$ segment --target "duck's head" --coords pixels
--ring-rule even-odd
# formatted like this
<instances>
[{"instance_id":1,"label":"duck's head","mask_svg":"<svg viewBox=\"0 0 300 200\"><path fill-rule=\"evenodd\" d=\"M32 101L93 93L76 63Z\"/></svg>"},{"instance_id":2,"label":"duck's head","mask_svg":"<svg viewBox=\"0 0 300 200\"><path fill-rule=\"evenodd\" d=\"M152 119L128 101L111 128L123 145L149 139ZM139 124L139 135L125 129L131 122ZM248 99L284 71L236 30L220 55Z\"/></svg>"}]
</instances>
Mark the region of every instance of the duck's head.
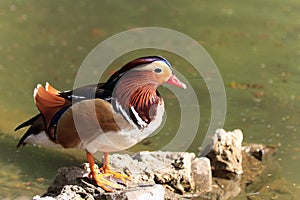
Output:
<instances>
[{"instance_id":1,"label":"duck's head","mask_svg":"<svg viewBox=\"0 0 300 200\"><path fill-rule=\"evenodd\" d=\"M186 85L179 80L173 73L170 63L164 58L156 56L150 56L148 57L142 57L134 60L128 63L118 71L112 75L106 84L112 84L110 86L113 91L114 106L126 116L130 116L133 121L141 127L151 122L156 116L158 104L163 105L163 101L156 89L162 84L166 83L186 89Z\"/></svg>"},{"instance_id":2,"label":"duck's head","mask_svg":"<svg viewBox=\"0 0 300 200\"><path fill-rule=\"evenodd\" d=\"M106 84L109 84L108 87L111 86L111 90L115 86L117 82L121 80L123 82L127 85L136 85L134 86L151 85L157 87L162 84L166 83L182 88L186 89L186 85L179 80L174 74L172 68L170 64L165 58L158 56L149 56L145 57L141 57L136 59L129 62L125 65L118 71L112 75Z\"/></svg>"},{"instance_id":3,"label":"duck's head","mask_svg":"<svg viewBox=\"0 0 300 200\"><path fill-rule=\"evenodd\" d=\"M146 79L150 80L150 78L159 85L166 83L186 89L186 85L179 80L173 73L170 63L165 59L161 57L147 57L145 58L140 58L135 61L137 62L141 62L141 64L135 67L133 70L138 71L140 71L144 73L145 77L149 77ZM153 59L152 63L151 61L147 64L147 59L151 60L152 59Z\"/></svg>"}]
</instances>

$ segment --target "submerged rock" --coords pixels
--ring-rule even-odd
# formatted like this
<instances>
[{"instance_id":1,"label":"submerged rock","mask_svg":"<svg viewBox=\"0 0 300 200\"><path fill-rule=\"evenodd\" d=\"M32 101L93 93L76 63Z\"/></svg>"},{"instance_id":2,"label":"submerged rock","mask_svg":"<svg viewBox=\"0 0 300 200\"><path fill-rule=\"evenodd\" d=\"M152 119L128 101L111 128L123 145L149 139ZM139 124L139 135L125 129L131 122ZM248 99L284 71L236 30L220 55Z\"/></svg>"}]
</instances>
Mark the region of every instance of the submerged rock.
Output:
<instances>
[{"instance_id":1,"label":"submerged rock","mask_svg":"<svg viewBox=\"0 0 300 200\"><path fill-rule=\"evenodd\" d=\"M264 157L269 154L274 155L276 151L276 148L271 146L265 146L261 144L248 144L248 145L243 147L243 151L254 157L260 161L262 161Z\"/></svg>"}]
</instances>

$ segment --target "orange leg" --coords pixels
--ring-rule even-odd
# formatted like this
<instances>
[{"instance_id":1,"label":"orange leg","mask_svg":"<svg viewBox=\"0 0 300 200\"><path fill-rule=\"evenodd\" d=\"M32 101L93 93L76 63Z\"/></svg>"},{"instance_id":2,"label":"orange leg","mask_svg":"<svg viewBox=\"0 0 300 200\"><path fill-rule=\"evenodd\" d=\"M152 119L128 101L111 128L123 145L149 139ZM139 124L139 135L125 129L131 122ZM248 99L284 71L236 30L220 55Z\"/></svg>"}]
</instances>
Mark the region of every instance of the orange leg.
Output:
<instances>
[{"instance_id":1,"label":"orange leg","mask_svg":"<svg viewBox=\"0 0 300 200\"><path fill-rule=\"evenodd\" d=\"M90 172L89 176L93 178L97 184L99 186L105 190L109 192L111 192L115 189L122 189L122 187L120 187L120 185L114 183L106 179L105 177L112 176L121 180L125 183L127 178L130 178L125 175L123 175L116 172L114 172L109 169L108 154L109 153L104 153L104 165L99 170L99 171L104 173L100 174L102 173L99 174L95 168L94 164L95 164L93 155L87 151L86 150L86 155L89 163L91 172Z\"/></svg>"},{"instance_id":2,"label":"orange leg","mask_svg":"<svg viewBox=\"0 0 300 200\"><path fill-rule=\"evenodd\" d=\"M116 178L120 179L123 183L126 183L126 179L129 179L129 177L123 174L118 173L110 170L109 160L109 156L108 152L104 152L104 162L103 166L99 169L101 173L102 171L104 175L105 174L111 175Z\"/></svg>"}]
</instances>

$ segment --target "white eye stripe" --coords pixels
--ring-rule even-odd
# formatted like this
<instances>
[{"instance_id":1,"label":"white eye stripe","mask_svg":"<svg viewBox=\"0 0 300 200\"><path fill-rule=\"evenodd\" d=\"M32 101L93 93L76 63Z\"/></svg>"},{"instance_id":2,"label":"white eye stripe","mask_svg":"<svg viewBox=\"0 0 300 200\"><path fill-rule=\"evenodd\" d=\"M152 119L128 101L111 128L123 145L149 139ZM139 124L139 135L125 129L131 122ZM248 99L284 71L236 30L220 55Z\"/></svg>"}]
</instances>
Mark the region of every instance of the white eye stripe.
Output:
<instances>
[{"instance_id":1,"label":"white eye stripe","mask_svg":"<svg viewBox=\"0 0 300 200\"><path fill-rule=\"evenodd\" d=\"M160 61L154 61L154 62L147 64L143 64L134 68L133 69L133 70L142 71L153 71L157 68L161 68L160 69L165 71L166 70L170 70L171 72L171 68L164 62Z\"/></svg>"}]
</instances>

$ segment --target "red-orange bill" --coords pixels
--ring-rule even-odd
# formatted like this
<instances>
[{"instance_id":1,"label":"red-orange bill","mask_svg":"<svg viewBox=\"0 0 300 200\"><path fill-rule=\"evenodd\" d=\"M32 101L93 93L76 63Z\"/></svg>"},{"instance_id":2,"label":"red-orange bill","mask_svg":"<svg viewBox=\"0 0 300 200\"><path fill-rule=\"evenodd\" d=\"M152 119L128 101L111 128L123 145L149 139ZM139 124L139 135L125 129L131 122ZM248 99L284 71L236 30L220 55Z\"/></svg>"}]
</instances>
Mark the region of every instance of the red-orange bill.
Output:
<instances>
[{"instance_id":1,"label":"red-orange bill","mask_svg":"<svg viewBox=\"0 0 300 200\"><path fill-rule=\"evenodd\" d=\"M167 82L167 83L181 88L186 89L186 85L183 83L173 74L169 79Z\"/></svg>"}]
</instances>

